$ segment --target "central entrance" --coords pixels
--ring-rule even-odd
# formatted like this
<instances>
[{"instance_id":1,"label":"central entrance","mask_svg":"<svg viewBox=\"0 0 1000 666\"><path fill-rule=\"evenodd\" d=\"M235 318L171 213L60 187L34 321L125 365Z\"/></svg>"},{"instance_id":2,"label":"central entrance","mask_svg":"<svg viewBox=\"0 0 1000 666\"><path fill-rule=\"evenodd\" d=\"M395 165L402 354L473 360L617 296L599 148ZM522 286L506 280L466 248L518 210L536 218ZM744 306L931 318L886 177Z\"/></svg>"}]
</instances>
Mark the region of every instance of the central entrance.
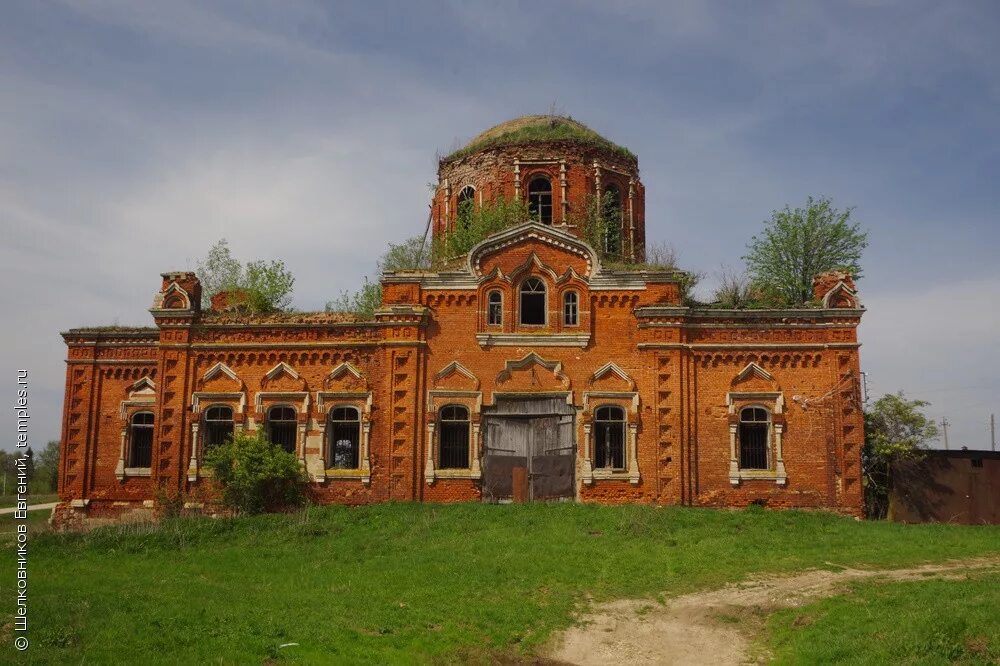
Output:
<instances>
[{"instance_id":1,"label":"central entrance","mask_svg":"<svg viewBox=\"0 0 1000 666\"><path fill-rule=\"evenodd\" d=\"M493 406L483 407L484 447L482 466L482 493L484 501L495 502L518 500L555 500L574 497L576 453L574 430L575 409L562 397L545 397L497 397Z\"/></svg>"}]
</instances>

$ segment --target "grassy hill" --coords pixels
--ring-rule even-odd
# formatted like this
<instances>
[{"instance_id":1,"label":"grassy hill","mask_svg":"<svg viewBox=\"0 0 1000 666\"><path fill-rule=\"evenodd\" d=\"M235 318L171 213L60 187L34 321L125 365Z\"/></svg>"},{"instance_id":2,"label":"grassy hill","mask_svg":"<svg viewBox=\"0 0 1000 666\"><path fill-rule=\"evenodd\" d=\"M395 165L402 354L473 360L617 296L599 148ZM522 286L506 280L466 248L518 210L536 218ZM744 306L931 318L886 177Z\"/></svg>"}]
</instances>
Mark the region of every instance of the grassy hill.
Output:
<instances>
[{"instance_id":1,"label":"grassy hill","mask_svg":"<svg viewBox=\"0 0 1000 666\"><path fill-rule=\"evenodd\" d=\"M152 663L259 663L269 660L314 663L414 663L479 660L530 654L555 630L571 624L573 611L588 600L671 595L741 579L752 573L848 565L894 566L1000 552L1000 528L860 522L824 513L708 510L635 506L611 507L575 504L487 505L386 504L362 508L324 507L293 514L223 520L181 519L154 525L117 526L80 534L37 534L30 543L30 655L35 663L117 663L136 658ZM0 564L0 581L14 581L14 558L8 554ZM4 625L0 661L12 659L10 625Z\"/></svg>"}]
</instances>

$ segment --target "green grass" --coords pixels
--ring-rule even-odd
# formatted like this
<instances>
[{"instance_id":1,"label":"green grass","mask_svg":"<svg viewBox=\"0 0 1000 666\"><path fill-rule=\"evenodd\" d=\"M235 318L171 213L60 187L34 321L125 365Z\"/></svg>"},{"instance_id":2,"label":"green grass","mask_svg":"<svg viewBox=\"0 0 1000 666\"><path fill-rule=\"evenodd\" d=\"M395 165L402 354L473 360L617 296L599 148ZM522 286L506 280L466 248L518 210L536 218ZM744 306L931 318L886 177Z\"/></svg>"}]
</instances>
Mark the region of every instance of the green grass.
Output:
<instances>
[{"instance_id":1,"label":"green grass","mask_svg":"<svg viewBox=\"0 0 1000 666\"><path fill-rule=\"evenodd\" d=\"M801 608L780 610L770 618L767 642L776 664L950 664L998 664L1000 658L1000 575L969 575L963 580L930 580L903 582L865 582L852 584L849 593L823 600Z\"/></svg>"},{"instance_id":2,"label":"green grass","mask_svg":"<svg viewBox=\"0 0 1000 666\"><path fill-rule=\"evenodd\" d=\"M16 520L13 513L0 515L0 545L7 547L14 543L15 536L18 523L26 522L28 526L28 533L31 538L40 533L48 531L48 526L47 522L51 514L51 510L39 510L28 512L26 521L20 520Z\"/></svg>"},{"instance_id":3,"label":"green grass","mask_svg":"<svg viewBox=\"0 0 1000 666\"><path fill-rule=\"evenodd\" d=\"M268 659L293 662L420 663L532 653L551 633L572 623L573 611L589 598L650 597L721 585L752 573L795 570L827 564L887 566L995 553L1000 545L1000 529L988 527L867 523L823 513L708 510L636 506L608 507L576 504L482 505L387 504L356 508L329 506L294 514L225 520L195 519L168 521L159 526L118 526L85 533L39 535L30 543L31 655L38 663L118 663L127 655L141 655L144 661L164 663L258 663ZM13 557L0 558L0 581L13 581ZM0 635L0 662L10 650L10 635Z\"/></svg>"}]
</instances>

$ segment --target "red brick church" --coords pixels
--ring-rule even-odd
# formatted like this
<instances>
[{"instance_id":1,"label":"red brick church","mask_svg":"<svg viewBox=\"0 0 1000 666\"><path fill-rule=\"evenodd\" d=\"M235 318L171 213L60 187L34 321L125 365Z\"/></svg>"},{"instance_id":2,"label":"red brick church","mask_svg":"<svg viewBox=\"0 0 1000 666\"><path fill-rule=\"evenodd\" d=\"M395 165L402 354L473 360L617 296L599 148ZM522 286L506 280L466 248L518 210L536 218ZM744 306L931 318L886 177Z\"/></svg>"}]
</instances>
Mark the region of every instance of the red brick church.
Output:
<instances>
[{"instance_id":1,"label":"red brick church","mask_svg":"<svg viewBox=\"0 0 1000 666\"><path fill-rule=\"evenodd\" d=\"M203 309L200 281L192 272L165 272L150 309L154 325L145 329L81 328L62 333L68 348L57 517L64 522L151 512L167 497L181 498L190 511L210 511L215 497L203 453L237 431L260 431L298 457L317 502L568 500L582 502L825 508L860 516L862 505L860 454L863 438L857 329L863 311L849 275L828 273L815 281L816 306L797 309L731 309L685 302L682 273L644 268L645 191L634 155L570 119L537 116L498 125L441 162L431 212L434 237L450 234L466 211L500 198L526 201L529 219L484 239L446 270L384 273L383 302L372 321L337 313L285 313L251 316L221 307ZM615 217L601 249L587 243L574 215L597 193L614 201Z\"/></svg>"}]
</instances>

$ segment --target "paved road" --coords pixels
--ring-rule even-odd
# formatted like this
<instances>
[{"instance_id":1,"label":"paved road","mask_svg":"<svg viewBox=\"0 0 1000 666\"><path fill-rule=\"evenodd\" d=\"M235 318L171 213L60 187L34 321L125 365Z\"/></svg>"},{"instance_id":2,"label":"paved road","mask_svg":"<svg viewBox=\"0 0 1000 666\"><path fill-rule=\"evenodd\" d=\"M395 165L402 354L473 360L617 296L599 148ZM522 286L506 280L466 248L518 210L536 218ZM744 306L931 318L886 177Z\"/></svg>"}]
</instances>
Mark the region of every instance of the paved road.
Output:
<instances>
[{"instance_id":1,"label":"paved road","mask_svg":"<svg viewBox=\"0 0 1000 666\"><path fill-rule=\"evenodd\" d=\"M29 511L51 509L57 505L57 501L48 503L29 505L27 508ZM15 513L16 507L7 507L5 508L0 508L0 515Z\"/></svg>"}]
</instances>

